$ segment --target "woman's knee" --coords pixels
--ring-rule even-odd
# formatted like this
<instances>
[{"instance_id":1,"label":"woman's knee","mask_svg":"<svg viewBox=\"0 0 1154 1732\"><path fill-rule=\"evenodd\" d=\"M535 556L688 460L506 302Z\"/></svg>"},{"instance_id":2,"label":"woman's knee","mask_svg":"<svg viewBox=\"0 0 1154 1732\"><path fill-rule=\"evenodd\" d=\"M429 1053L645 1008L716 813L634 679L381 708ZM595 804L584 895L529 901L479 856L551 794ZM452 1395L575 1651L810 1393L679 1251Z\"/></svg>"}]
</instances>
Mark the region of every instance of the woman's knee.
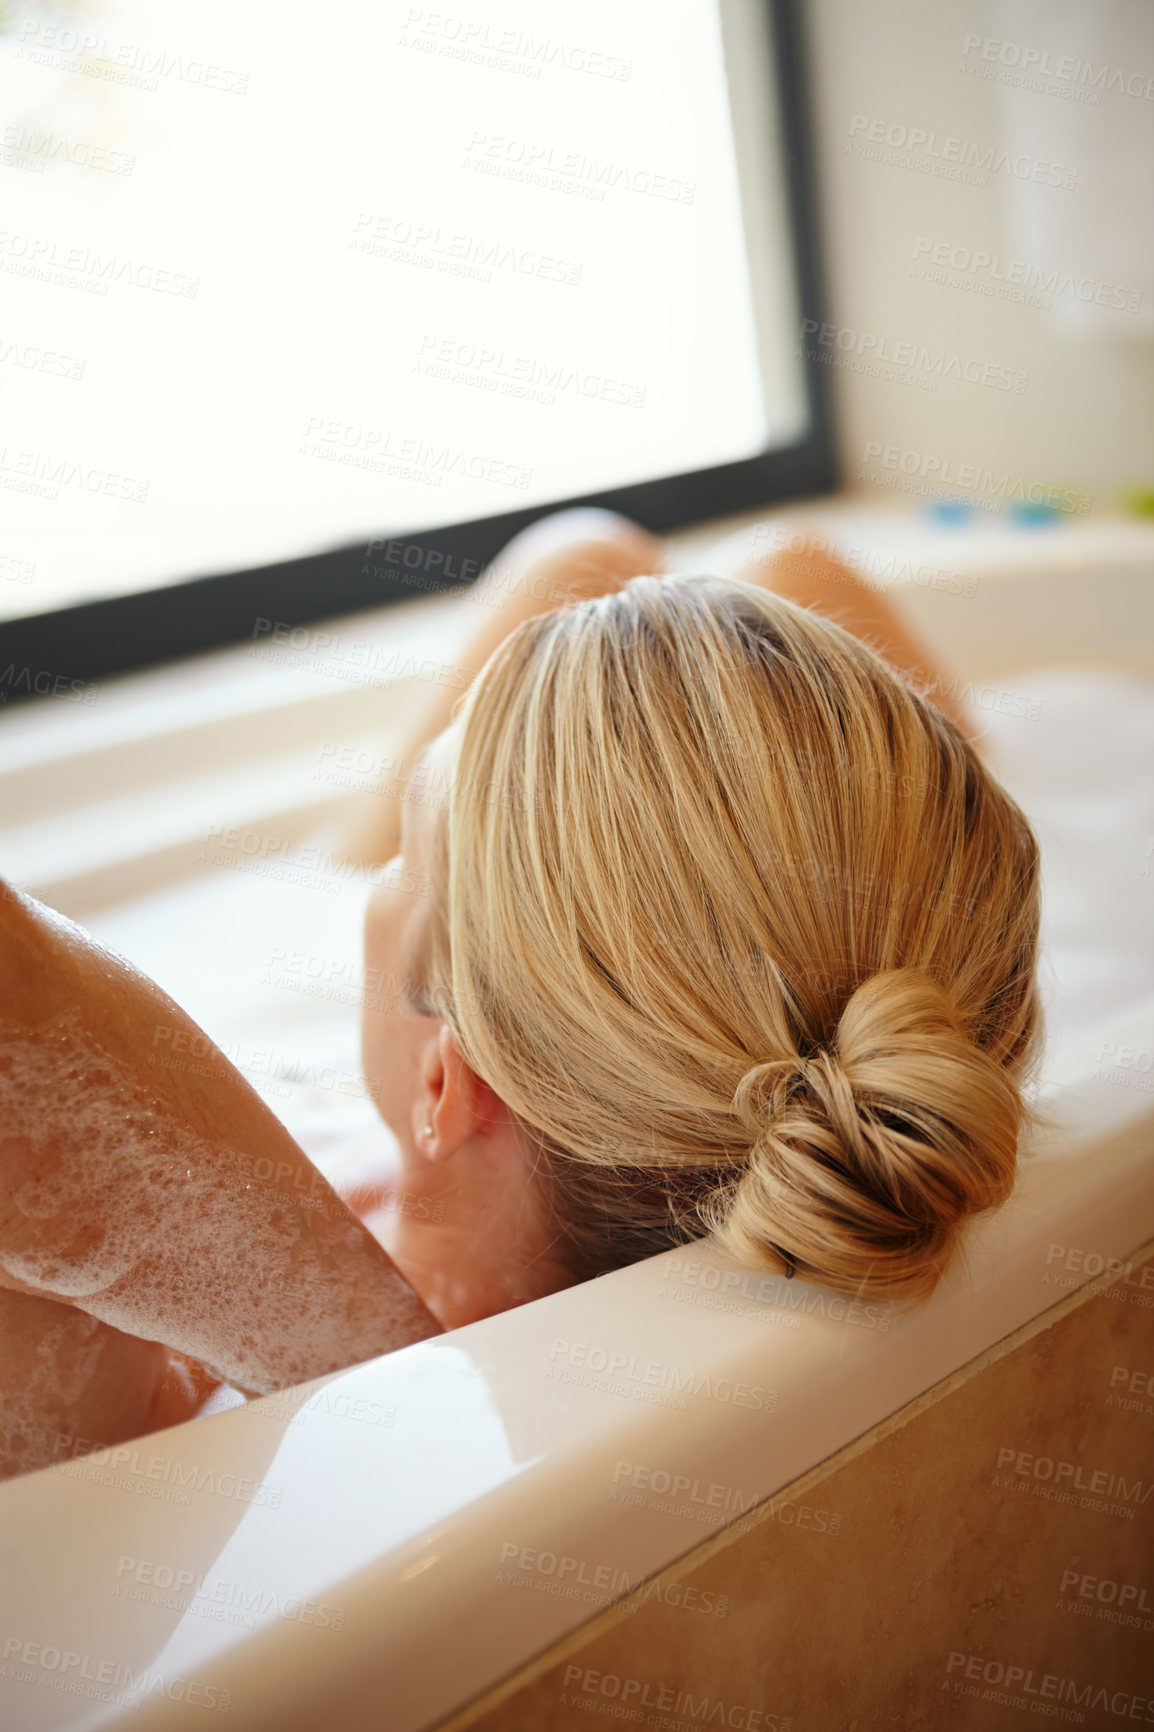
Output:
<instances>
[{"instance_id":1,"label":"woman's knee","mask_svg":"<svg viewBox=\"0 0 1154 1732\"><path fill-rule=\"evenodd\" d=\"M803 519L776 518L747 525L727 535L710 548L702 564L702 569L721 577L737 578L777 588L769 577L793 570L800 572L832 567L839 562L838 550L832 540Z\"/></svg>"},{"instance_id":2,"label":"woman's knee","mask_svg":"<svg viewBox=\"0 0 1154 1732\"><path fill-rule=\"evenodd\" d=\"M172 1405L159 1417L154 1417L157 1398L164 1385L169 1362L163 1345L125 1334L70 1305L45 1297L0 1288L0 1478L35 1470L191 1417L195 1403L178 1410Z\"/></svg>"},{"instance_id":3,"label":"woman's knee","mask_svg":"<svg viewBox=\"0 0 1154 1732\"><path fill-rule=\"evenodd\" d=\"M664 547L661 539L619 513L596 507L573 507L547 515L517 534L498 557L498 563L569 565L578 570L619 575L624 582L631 577L661 570L664 562Z\"/></svg>"}]
</instances>

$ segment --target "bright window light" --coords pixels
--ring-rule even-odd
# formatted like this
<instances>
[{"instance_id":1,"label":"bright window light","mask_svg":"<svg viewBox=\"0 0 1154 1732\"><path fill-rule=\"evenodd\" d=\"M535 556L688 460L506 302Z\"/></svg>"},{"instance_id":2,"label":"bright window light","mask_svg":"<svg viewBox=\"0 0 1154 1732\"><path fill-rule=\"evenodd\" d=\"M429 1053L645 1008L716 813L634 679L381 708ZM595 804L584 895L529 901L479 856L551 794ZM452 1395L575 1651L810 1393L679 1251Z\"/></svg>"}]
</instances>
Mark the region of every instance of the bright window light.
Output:
<instances>
[{"instance_id":1,"label":"bright window light","mask_svg":"<svg viewBox=\"0 0 1154 1732\"><path fill-rule=\"evenodd\" d=\"M497 11L461 0L459 12L380 0L337 0L320 11L279 0L82 1L7 12L0 51L5 120L0 138L3 435L0 439L0 615L19 615L320 550L365 536L425 529L742 459L799 437L806 423L767 43L735 49L761 7L704 0L501 0ZM736 116L734 85L750 82L750 55L759 58L757 112ZM739 179L734 134L751 127L766 143Z\"/></svg>"}]
</instances>

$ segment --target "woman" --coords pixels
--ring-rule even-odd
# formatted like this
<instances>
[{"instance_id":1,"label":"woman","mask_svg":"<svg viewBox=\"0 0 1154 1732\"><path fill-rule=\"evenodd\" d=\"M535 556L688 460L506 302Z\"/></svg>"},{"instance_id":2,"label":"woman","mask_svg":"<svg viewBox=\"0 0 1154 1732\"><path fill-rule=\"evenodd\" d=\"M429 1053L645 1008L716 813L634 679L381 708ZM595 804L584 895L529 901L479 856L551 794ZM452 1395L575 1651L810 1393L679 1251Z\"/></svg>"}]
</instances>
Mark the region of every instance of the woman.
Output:
<instances>
[{"instance_id":1,"label":"woman","mask_svg":"<svg viewBox=\"0 0 1154 1732\"><path fill-rule=\"evenodd\" d=\"M741 1260L862 1294L924 1296L941 1277L966 1219L1010 1194L1028 1070L1037 1055L1038 850L1028 824L953 720L914 689L934 686L933 667L881 598L811 546L739 565L733 577L661 577L661 544L608 513L568 513L518 536L484 578L470 604L483 619L465 667L476 678L456 719L442 691L416 733L427 744L401 808L368 846L378 860L401 850L369 910L365 956L377 982L363 1030L367 1082L400 1147L401 1188L436 1205L383 1218L358 1197L389 1251L313 1176L302 1196L307 1160L222 1056L216 1077L157 1077L147 1066L159 1029L192 1027L162 993L54 916L10 895L0 930L9 980L0 1051L7 1200L0 1221L0 1378L28 1395L6 1439L8 1472L136 1434L192 1412L213 1376L259 1393L508 1308L713 1229Z\"/></svg>"}]
</instances>

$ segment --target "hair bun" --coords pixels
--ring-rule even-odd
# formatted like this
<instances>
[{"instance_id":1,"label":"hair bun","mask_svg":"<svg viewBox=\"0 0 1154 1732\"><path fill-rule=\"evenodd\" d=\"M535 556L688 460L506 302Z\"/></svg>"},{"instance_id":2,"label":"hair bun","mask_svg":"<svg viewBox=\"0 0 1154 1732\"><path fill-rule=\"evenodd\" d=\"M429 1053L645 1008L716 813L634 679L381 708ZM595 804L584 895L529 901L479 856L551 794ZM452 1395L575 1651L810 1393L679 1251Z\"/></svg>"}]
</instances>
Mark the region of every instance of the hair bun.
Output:
<instances>
[{"instance_id":1,"label":"hair bun","mask_svg":"<svg viewBox=\"0 0 1154 1732\"><path fill-rule=\"evenodd\" d=\"M724 1233L734 1249L762 1263L773 1256L840 1288L925 1295L943 1274L960 1227L967 1216L1003 1202L1012 1190L1022 1109L1018 1087L1000 1064L974 1044L943 987L922 970L896 969L868 977L846 1001L831 1048L753 1066L740 1080L732 1105L754 1138L748 1165L733 1195Z\"/></svg>"}]
</instances>

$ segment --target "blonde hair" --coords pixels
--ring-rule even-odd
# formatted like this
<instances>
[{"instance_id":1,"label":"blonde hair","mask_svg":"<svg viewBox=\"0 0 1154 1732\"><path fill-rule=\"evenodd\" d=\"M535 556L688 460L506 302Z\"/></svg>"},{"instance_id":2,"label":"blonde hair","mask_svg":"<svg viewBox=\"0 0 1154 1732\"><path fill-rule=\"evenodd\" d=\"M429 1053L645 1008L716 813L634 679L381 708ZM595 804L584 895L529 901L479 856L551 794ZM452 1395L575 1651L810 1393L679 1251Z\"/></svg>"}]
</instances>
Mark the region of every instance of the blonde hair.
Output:
<instances>
[{"instance_id":1,"label":"blonde hair","mask_svg":"<svg viewBox=\"0 0 1154 1732\"><path fill-rule=\"evenodd\" d=\"M926 1295L942 1275L966 1217L1005 1201L1014 1183L1018 1137L1027 1115L1020 1088L1038 1053L1039 854L1027 820L959 732L872 650L837 625L763 589L714 577L638 577L617 593L526 621L494 654L464 704L448 819L434 847L434 895L424 942L424 997L451 1025L465 1058L516 1114L533 1146L567 1265L579 1280L710 1230L741 1260L858 1293Z\"/></svg>"}]
</instances>

